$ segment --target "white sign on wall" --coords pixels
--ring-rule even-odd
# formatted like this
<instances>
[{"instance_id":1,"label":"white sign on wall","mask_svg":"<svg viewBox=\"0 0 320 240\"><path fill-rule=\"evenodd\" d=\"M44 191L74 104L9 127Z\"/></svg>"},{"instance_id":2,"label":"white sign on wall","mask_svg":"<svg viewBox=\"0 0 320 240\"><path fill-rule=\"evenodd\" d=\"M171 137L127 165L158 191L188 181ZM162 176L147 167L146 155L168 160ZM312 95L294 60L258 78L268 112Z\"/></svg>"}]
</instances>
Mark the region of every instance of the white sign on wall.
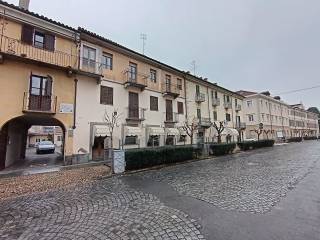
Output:
<instances>
[{"instance_id":1,"label":"white sign on wall","mask_svg":"<svg viewBox=\"0 0 320 240\"><path fill-rule=\"evenodd\" d=\"M59 112L62 113L66 113L68 114L73 113L74 106L73 104L61 103L60 106Z\"/></svg>"}]
</instances>

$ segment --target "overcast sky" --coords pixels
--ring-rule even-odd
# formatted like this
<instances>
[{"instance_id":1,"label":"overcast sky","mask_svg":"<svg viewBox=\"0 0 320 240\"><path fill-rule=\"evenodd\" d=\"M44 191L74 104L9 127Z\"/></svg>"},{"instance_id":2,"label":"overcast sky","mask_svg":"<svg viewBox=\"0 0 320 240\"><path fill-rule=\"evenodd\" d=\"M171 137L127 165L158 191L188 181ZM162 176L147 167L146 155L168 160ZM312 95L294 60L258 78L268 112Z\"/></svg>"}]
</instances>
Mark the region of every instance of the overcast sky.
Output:
<instances>
[{"instance_id":1,"label":"overcast sky","mask_svg":"<svg viewBox=\"0 0 320 240\"><path fill-rule=\"evenodd\" d=\"M74 27L81 26L137 51L142 52L142 42L140 38L140 33L147 33L146 55L176 67L182 70L192 70L191 63L194 59L197 65L196 74L207 78L211 81L232 90L247 90L260 91L269 90L273 94L320 85L319 77L320 73L320 0L134 0L53 0L31 0L30 10L44 15ZM320 107L320 87L312 90L291 94L282 95L283 99L291 104L302 102L307 106L315 106ZM7 0L11 3L18 4L18 0Z\"/></svg>"}]
</instances>

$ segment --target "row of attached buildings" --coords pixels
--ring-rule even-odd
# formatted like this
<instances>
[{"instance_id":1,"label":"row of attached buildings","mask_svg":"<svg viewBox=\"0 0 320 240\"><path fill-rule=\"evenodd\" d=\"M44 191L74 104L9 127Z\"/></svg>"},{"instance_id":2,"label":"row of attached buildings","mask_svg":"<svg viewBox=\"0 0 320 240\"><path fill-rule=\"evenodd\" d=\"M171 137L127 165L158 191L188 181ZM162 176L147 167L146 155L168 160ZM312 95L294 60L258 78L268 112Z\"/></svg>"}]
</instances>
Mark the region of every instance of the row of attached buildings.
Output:
<instances>
[{"instance_id":1,"label":"row of attached buildings","mask_svg":"<svg viewBox=\"0 0 320 240\"><path fill-rule=\"evenodd\" d=\"M223 123L222 141L234 141L246 139L251 136L254 125L264 121L263 112L258 111L255 94L248 95L243 92L233 92L205 79L180 70L127 48L82 28L75 29L30 11L22 0L19 7L0 1L0 145L0 170L25 157L28 132L31 126L59 126L63 132L62 150L66 163L102 159L107 148L125 148L152 147L217 141L217 130L211 125L215 123ZM256 94L269 103L281 105L281 120L271 120L271 133L275 138L281 130L285 136L299 135L296 126L301 119L300 112L304 112L309 120L304 127L310 127L308 134L318 135L318 126L314 125L315 115L307 112L298 106L291 106L264 94ZM117 120L111 137L108 122L113 117ZM190 125L194 130L192 140L189 133ZM265 113L265 126L269 125ZM290 125L293 120L295 128ZM293 110L294 117L290 118Z\"/></svg>"}]
</instances>

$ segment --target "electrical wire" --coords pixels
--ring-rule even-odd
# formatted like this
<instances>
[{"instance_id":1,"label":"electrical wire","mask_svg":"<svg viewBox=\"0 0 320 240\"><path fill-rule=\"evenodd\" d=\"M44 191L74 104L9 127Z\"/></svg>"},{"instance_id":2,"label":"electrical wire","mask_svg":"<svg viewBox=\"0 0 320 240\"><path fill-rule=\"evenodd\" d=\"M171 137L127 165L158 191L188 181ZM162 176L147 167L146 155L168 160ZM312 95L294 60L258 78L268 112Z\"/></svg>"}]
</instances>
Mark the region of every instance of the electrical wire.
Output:
<instances>
[{"instance_id":1,"label":"electrical wire","mask_svg":"<svg viewBox=\"0 0 320 240\"><path fill-rule=\"evenodd\" d=\"M293 93L304 91L310 90L313 89L320 88L320 85L316 85L316 86L305 88L293 90L285 92L278 93L275 95L281 95Z\"/></svg>"}]
</instances>

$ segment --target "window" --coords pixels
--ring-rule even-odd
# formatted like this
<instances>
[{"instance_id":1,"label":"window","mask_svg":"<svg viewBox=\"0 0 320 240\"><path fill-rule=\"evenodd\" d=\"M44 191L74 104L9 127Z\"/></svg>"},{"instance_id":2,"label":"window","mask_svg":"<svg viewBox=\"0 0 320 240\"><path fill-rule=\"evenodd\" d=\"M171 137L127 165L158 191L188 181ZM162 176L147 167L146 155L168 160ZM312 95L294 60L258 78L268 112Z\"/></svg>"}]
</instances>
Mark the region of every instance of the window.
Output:
<instances>
[{"instance_id":1,"label":"window","mask_svg":"<svg viewBox=\"0 0 320 240\"><path fill-rule=\"evenodd\" d=\"M179 136L178 142L186 142L186 136L184 135L180 135L180 138Z\"/></svg>"},{"instance_id":2,"label":"window","mask_svg":"<svg viewBox=\"0 0 320 240\"><path fill-rule=\"evenodd\" d=\"M178 78L177 81L177 88L180 90L182 90L182 80Z\"/></svg>"},{"instance_id":3,"label":"window","mask_svg":"<svg viewBox=\"0 0 320 240\"><path fill-rule=\"evenodd\" d=\"M217 116L217 111L213 111L213 120L216 121L217 121L218 117Z\"/></svg>"},{"instance_id":4,"label":"window","mask_svg":"<svg viewBox=\"0 0 320 240\"><path fill-rule=\"evenodd\" d=\"M231 114L227 113L226 114L226 121L229 122L231 121Z\"/></svg>"},{"instance_id":5,"label":"window","mask_svg":"<svg viewBox=\"0 0 320 240\"><path fill-rule=\"evenodd\" d=\"M104 86L101 86L100 91L100 104L109 105L113 105L113 88Z\"/></svg>"},{"instance_id":6,"label":"window","mask_svg":"<svg viewBox=\"0 0 320 240\"><path fill-rule=\"evenodd\" d=\"M199 95L200 93L200 86L198 85L196 85L196 94Z\"/></svg>"},{"instance_id":7,"label":"window","mask_svg":"<svg viewBox=\"0 0 320 240\"><path fill-rule=\"evenodd\" d=\"M150 111L158 111L158 97L150 96Z\"/></svg>"},{"instance_id":8,"label":"window","mask_svg":"<svg viewBox=\"0 0 320 240\"><path fill-rule=\"evenodd\" d=\"M254 121L254 117L251 113L249 116L248 114L248 118L249 122L253 122Z\"/></svg>"},{"instance_id":9,"label":"window","mask_svg":"<svg viewBox=\"0 0 320 240\"><path fill-rule=\"evenodd\" d=\"M137 64L133 63L130 62L129 65L129 80L134 81L138 80L137 79Z\"/></svg>"},{"instance_id":10,"label":"window","mask_svg":"<svg viewBox=\"0 0 320 240\"><path fill-rule=\"evenodd\" d=\"M252 107L252 101L250 100L251 101L247 101L247 106L248 108Z\"/></svg>"},{"instance_id":11,"label":"window","mask_svg":"<svg viewBox=\"0 0 320 240\"><path fill-rule=\"evenodd\" d=\"M265 114L261 114L262 118L262 121L266 120L265 119Z\"/></svg>"},{"instance_id":12,"label":"window","mask_svg":"<svg viewBox=\"0 0 320 240\"><path fill-rule=\"evenodd\" d=\"M83 65L95 68L96 56L96 50L92 48L85 46L83 48L83 62L82 60Z\"/></svg>"},{"instance_id":13,"label":"window","mask_svg":"<svg viewBox=\"0 0 320 240\"><path fill-rule=\"evenodd\" d=\"M231 102L230 97L231 96L225 95L224 96L224 102L226 103L230 103Z\"/></svg>"},{"instance_id":14,"label":"window","mask_svg":"<svg viewBox=\"0 0 320 240\"><path fill-rule=\"evenodd\" d=\"M126 136L125 141L125 145L137 145L137 136Z\"/></svg>"},{"instance_id":15,"label":"window","mask_svg":"<svg viewBox=\"0 0 320 240\"><path fill-rule=\"evenodd\" d=\"M102 57L102 64L105 69L107 69L112 70L113 68L113 55L105 53L104 53Z\"/></svg>"},{"instance_id":16,"label":"window","mask_svg":"<svg viewBox=\"0 0 320 240\"><path fill-rule=\"evenodd\" d=\"M34 35L34 45L35 47L44 48L45 40L45 35L41 33L36 31Z\"/></svg>"},{"instance_id":17,"label":"window","mask_svg":"<svg viewBox=\"0 0 320 240\"><path fill-rule=\"evenodd\" d=\"M150 69L150 78L151 82L156 83L157 81L157 71L153 69Z\"/></svg>"},{"instance_id":18,"label":"window","mask_svg":"<svg viewBox=\"0 0 320 240\"><path fill-rule=\"evenodd\" d=\"M184 114L184 111L183 102L177 102L178 114Z\"/></svg>"},{"instance_id":19,"label":"window","mask_svg":"<svg viewBox=\"0 0 320 240\"><path fill-rule=\"evenodd\" d=\"M235 106L238 106L238 99L235 99Z\"/></svg>"},{"instance_id":20,"label":"window","mask_svg":"<svg viewBox=\"0 0 320 240\"><path fill-rule=\"evenodd\" d=\"M150 136L147 144L148 147L152 147L159 146L160 144L160 136L156 135L157 136Z\"/></svg>"},{"instance_id":21,"label":"window","mask_svg":"<svg viewBox=\"0 0 320 240\"><path fill-rule=\"evenodd\" d=\"M174 145L174 143L175 137L173 136L167 136L166 141L166 145Z\"/></svg>"}]
</instances>

